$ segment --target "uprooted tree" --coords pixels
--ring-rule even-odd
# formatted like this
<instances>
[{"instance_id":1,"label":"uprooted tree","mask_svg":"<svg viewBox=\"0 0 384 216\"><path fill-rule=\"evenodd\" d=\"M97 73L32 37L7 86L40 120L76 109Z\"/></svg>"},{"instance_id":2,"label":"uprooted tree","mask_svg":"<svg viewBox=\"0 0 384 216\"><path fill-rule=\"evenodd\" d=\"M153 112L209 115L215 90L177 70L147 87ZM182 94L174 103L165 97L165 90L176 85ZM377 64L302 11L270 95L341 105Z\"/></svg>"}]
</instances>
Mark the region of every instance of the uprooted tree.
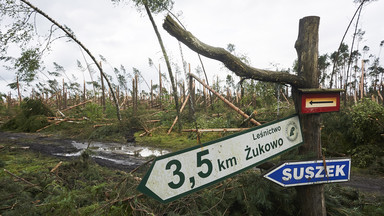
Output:
<instances>
[{"instance_id":1,"label":"uprooted tree","mask_svg":"<svg viewBox=\"0 0 384 216\"><path fill-rule=\"evenodd\" d=\"M196 52L209 58L217 60L221 62L229 69L237 75L243 78L248 78L263 81L291 84L292 88L295 105L297 112L299 105L299 88L319 88L318 54L318 37L319 17L306 17L300 20L298 38L295 44L298 56L298 75L294 75L282 72L278 72L260 69L249 66L223 48L213 47L202 42L191 33L187 31L180 26L168 15L163 24L163 28L171 35ZM320 114L311 114L309 115L300 115L302 126L304 139L304 143L299 150L301 155L305 155L309 157L321 158L320 125ZM300 202L301 214L310 215L326 215L324 192L324 185L313 185L309 186L303 186L297 188L298 197Z\"/></svg>"}]
</instances>

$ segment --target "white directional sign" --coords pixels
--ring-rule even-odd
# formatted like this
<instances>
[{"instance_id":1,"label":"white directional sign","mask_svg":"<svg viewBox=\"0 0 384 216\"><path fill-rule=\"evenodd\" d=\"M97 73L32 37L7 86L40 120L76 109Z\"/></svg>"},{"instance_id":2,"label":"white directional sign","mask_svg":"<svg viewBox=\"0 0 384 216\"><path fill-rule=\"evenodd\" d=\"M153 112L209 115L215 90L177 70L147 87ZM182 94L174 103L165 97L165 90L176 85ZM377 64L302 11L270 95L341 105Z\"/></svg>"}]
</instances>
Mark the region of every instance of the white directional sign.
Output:
<instances>
[{"instance_id":1,"label":"white directional sign","mask_svg":"<svg viewBox=\"0 0 384 216\"><path fill-rule=\"evenodd\" d=\"M151 167L139 185L138 190L162 202L168 202L208 186L229 177L263 162L296 146L302 144L303 140L299 118L295 115L281 120L262 125L234 135L193 147L188 149L158 157L153 163Z\"/></svg>"}]
</instances>

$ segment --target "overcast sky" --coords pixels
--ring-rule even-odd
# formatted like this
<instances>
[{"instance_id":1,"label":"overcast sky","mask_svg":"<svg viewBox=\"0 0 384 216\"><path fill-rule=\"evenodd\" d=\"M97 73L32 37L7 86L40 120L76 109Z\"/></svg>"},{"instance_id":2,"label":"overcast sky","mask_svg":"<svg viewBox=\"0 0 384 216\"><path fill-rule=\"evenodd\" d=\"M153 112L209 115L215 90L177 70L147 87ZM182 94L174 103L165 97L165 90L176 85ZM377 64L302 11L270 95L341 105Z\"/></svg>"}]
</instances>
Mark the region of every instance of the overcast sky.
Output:
<instances>
[{"instance_id":1,"label":"overcast sky","mask_svg":"<svg viewBox=\"0 0 384 216\"><path fill-rule=\"evenodd\" d=\"M283 0L176 0L172 12L181 16L179 18L187 29L198 38L209 45L226 48L227 44L231 43L235 45L237 53L247 55L253 67L273 70L291 68L297 56L294 44L297 38L299 19L312 15L320 17L320 29L319 54L331 53L337 49L344 32L358 5L351 0L293 0L289 1ZM60 23L72 29L78 39L96 56L103 55L111 65L104 65L104 70L116 80L112 68L122 65L131 73L133 67L138 68L149 83L152 78L154 84L158 84L157 70L148 66L148 57L157 65L161 65L162 72L166 72L166 68L157 39L150 22L144 11L140 12L131 4L113 5L109 0L70 0L62 1L40 0L31 0L31 2ZM380 41L384 40L384 0L379 0L366 5L361 15L359 27L365 31L364 39L360 45L360 50L365 44L371 48L370 53L378 55ZM85 65L80 48L74 43L69 43L62 39L54 42L52 46L52 51L44 56L44 60L47 70L53 70L53 61L63 66L66 70L68 75L74 74L78 78L77 82L83 83L83 77L90 82L89 74L80 71L76 66L76 60L80 60ZM178 41L163 30L162 25L165 13L154 15L171 60L181 68L182 64ZM223 81L226 75L231 73L224 69L221 63L202 57L210 83L217 74ZM14 74L0 67L0 92L7 93L11 91L14 96L15 92L5 86L16 78ZM185 61L191 63L192 73L199 64L197 55L182 44ZM40 17L36 19L39 33L43 33L50 24ZM352 28L344 41L350 45L353 31ZM147 87L142 83L141 88L147 91ZM39 73L40 80L47 79Z\"/></svg>"}]
</instances>

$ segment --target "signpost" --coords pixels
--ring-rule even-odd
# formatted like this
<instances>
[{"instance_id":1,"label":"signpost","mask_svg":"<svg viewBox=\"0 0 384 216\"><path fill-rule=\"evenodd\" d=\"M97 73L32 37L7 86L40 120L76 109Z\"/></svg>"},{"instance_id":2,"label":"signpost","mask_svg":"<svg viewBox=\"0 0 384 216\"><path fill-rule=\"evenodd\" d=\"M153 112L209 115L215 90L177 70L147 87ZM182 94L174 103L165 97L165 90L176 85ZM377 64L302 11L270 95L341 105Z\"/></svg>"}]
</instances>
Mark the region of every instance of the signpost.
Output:
<instances>
[{"instance_id":1,"label":"signpost","mask_svg":"<svg viewBox=\"0 0 384 216\"><path fill-rule=\"evenodd\" d=\"M299 118L296 114L281 120L276 121L256 127L234 135L200 145L181 151L158 157L153 163L151 167L138 186L139 191L162 202L168 202L218 182L263 162L294 147L302 144L303 140Z\"/></svg>"},{"instance_id":2,"label":"signpost","mask_svg":"<svg viewBox=\"0 0 384 216\"><path fill-rule=\"evenodd\" d=\"M301 93L301 113L313 113L330 112L339 111L340 109L340 91L344 91L340 89L298 89Z\"/></svg>"},{"instance_id":3,"label":"signpost","mask_svg":"<svg viewBox=\"0 0 384 216\"><path fill-rule=\"evenodd\" d=\"M263 176L264 177L284 187L326 183L341 182L349 181L350 177L351 161L350 159L331 159L326 161L320 160L311 161L289 162L285 163L272 170Z\"/></svg>"}]
</instances>

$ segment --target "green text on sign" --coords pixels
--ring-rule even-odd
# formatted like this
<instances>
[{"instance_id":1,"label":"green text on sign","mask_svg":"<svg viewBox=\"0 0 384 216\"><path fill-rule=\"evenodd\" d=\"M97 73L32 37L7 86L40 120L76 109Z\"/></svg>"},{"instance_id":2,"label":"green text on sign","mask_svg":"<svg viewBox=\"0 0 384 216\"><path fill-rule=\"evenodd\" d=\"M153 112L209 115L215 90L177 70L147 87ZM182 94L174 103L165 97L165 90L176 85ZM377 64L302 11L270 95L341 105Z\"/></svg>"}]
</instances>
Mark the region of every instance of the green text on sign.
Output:
<instances>
[{"instance_id":1,"label":"green text on sign","mask_svg":"<svg viewBox=\"0 0 384 216\"><path fill-rule=\"evenodd\" d=\"M162 202L168 202L208 186L254 166L283 152L301 144L303 141L299 117L295 115L286 118L256 127L240 133L177 152L171 153L157 158L153 163L150 169L145 175L138 188L139 191Z\"/></svg>"}]
</instances>

